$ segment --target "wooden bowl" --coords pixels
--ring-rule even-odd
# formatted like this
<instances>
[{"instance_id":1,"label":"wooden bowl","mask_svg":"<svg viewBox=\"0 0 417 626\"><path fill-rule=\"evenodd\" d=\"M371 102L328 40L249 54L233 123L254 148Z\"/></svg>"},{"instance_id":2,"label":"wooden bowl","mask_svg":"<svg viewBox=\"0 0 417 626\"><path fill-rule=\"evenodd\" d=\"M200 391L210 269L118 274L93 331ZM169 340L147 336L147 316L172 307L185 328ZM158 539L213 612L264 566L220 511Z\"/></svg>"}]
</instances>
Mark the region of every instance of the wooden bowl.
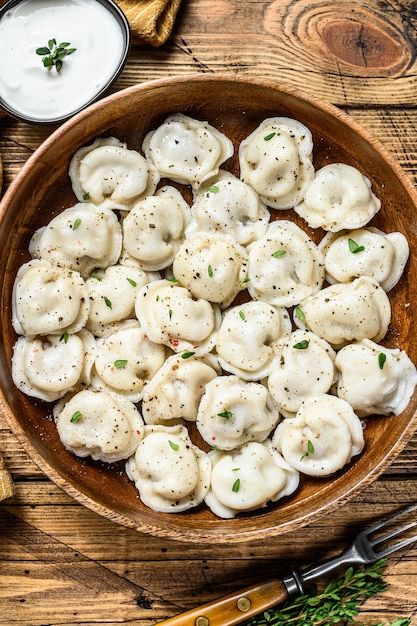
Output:
<instances>
[{"instance_id":1,"label":"wooden bowl","mask_svg":"<svg viewBox=\"0 0 417 626\"><path fill-rule=\"evenodd\" d=\"M398 230L407 236L412 251L405 274L389 295L392 305L392 320L388 334L382 343L390 348L402 347L413 361L417 362L417 342L413 340L412 325L417 287L417 236L415 227L417 195L401 168L380 143L348 116L334 107L296 89L270 81L203 75L153 81L124 90L86 109L57 129L31 156L6 193L1 204L0 240L1 244L0 272L2 305L0 362L2 391L8 406L6 417L11 429L30 456L53 481L76 500L109 519L142 532L192 542L236 542L263 538L299 528L341 505L373 481L398 455L417 427L417 393L413 396L406 410L399 417L368 417L365 433L366 445L362 454L336 475L323 479L302 478L300 486L295 494L263 509L228 520L217 519L204 505L185 513L175 514L157 513L143 505L134 486L123 473L123 463L112 466L77 458L63 448L51 418L51 407L17 392L11 377L11 355L16 337L11 325L11 296L14 279L19 266L28 259L28 243L33 232L51 219L52 215L76 203L68 175L69 162L75 150L100 136L113 135L139 150L145 133L162 122L169 113L180 112L208 121L232 139L236 146L267 116L286 116L295 118L310 127L314 140L314 160L316 168L337 161L355 166L368 176L375 192L382 202L382 209L371 223L386 232ZM226 166L233 171L238 171L236 153ZM280 213L280 217L293 219L305 228L291 211ZM324 234L307 231L318 241Z\"/></svg>"}]
</instances>

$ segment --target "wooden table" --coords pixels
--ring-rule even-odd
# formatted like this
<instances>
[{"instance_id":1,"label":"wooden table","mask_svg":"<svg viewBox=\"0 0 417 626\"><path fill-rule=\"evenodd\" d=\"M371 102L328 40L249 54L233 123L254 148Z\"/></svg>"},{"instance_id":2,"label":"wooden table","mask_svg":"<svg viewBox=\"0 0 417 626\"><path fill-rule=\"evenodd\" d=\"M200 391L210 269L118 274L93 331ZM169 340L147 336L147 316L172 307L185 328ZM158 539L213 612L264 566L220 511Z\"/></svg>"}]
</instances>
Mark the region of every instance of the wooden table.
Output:
<instances>
[{"instance_id":1,"label":"wooden table","mask_svg":"<svg viewBox=\"0 0 417 626\"><path fill-rule=\"evenodd\" d=\"M0 451L16 485L15 497L0 504L0 623L9 625L108 624L138 623L147 626L249 583L291 562L297 566L334 554L344 546L349 529L405 504L417 501L417 436L412 439L398 458L381 477L348 504L306 528L267 541L227 545L189 544L143 535L102 518L72 500L42 474L17 443L0 412ZM321 0L183 0L171 39L159 49L133 44L128 63L114 89L121 89L150 79L184 74L219 73L276 79L310 92L342 108L373 133L393 153L413 181L417 182L417 84L416 40L417 16L413 2ZM408 616L417 624L417 545L391 558L387 574L388 591L365 604L363 622L368 625ZM23 124L6 117L0 119L0 150L4 165L4 190L25 161L52 130Z\"/></svg>"}]
</instances>

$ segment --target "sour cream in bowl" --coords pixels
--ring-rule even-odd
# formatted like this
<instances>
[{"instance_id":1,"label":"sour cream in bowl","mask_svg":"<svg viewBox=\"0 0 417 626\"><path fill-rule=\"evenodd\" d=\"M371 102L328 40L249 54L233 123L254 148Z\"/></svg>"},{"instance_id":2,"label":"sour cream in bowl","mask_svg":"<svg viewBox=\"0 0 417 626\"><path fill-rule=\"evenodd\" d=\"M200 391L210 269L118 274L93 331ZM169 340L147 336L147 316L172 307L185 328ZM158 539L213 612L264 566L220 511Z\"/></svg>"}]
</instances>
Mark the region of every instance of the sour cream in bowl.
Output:
<instances>
[{"instance_id":1,"label":"sour cream in bowl","mask_svg":"<svg viewBox=\"0 0 417 626\"><path fill-rule=\"evenodd\" d=\"M0 106L11 115L27 122L38 123L58 123L62 122L104 95L120 74L127 59L130 43L130 29L125 15L112 0L9 0L0 10Z\"/></svg>"}]
</instances>

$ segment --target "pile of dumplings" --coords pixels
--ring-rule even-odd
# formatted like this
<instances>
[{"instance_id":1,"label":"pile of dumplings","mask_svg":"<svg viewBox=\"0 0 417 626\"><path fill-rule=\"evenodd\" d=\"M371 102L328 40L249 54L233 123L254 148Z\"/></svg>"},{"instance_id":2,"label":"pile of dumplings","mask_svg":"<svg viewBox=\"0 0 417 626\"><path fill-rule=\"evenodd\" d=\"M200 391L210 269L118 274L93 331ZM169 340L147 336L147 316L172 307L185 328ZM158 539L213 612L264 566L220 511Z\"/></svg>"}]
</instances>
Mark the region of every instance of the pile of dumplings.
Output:
<instances>
[{"instance_id":1,"label":"pile of dumplings","mask_svg":"<svg viewBox=\"0 0 417 626\"><path fill-rule=\"evenodd\" d=\"M335 162L314 170L312 133L301 122L285 117L266 118L238 147L239 177L221 167L235 153L232 141L211 124L176 113L145 136L140 153L114 137L101 137L74 153L68 172L77 202L34 233L29 244L30 260L19 268L13 288L12 321L18 337L13 351L12 373L15 386L24 394L53 404L53 417L63 446L76 455L108 463L122 462L143 503L156 511L175 514L205 503L217 517L228 518L257 509L297 491L301 474L322 478L340 470L363 450L366 418L371 415L399 415L407 406L417 382L416 368L404 351L381 346L392 316L388 293L401 277L409 255L408 241L400 232L386 233L367 225L381 207L368 179L353 166ZM294 221L278 218L281 209L293 209L308 226L327 231L318 245ZM182 185L192 192L191 207L181 192Z\"/></svg>"}]
</instances>

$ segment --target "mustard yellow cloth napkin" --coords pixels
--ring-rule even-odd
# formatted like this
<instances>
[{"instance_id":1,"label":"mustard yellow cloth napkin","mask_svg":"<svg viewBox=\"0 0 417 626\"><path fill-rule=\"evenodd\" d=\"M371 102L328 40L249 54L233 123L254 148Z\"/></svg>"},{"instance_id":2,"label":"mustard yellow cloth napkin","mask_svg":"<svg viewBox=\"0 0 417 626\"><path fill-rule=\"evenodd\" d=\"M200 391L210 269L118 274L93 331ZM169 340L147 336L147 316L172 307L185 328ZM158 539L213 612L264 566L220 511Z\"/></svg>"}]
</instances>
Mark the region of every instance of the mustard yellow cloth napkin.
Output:
<instances>
[{"instance_id":1,"label":"mustard yellow cloth napkin","mask_svg":"<svg viewBox=\"0 0 417 626\"><path fill-rule=\"evenodd\" d=\"M177 13L182 0L115 0L128 19L131 29L132 35L144 42L153 46L160 46L166 41L171 33Z\"/></svg>"}]
</instances>

